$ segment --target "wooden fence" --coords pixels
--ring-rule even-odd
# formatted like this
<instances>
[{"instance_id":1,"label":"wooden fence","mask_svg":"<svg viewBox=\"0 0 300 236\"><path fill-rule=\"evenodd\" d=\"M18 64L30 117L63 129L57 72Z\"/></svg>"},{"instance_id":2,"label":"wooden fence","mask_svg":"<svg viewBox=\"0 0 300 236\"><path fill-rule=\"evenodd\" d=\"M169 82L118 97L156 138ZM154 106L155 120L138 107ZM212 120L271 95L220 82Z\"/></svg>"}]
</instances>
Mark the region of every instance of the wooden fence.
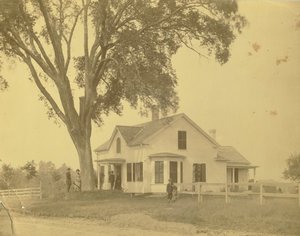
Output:
<instances>
[{"instance_id":1,"label":"wooden fence","mask_svg":"<svg viewBox=\"0 0 300 236\"><path fill-rule=\"evenodd\" d=\"M203 196L224 196L226 204L230 202L231 197L253 196L258 196L259 202L261 206L267 198L290 198L298 200L298 205L300 208L300 183L296 184L290 183L214 183L196 182L198 183L182 184L177 184L179 193L194 194L198 196L198 203L203 203Z\"/></svg>"},{"instance_id":2,"label":"wooden fence","mask_svg":"<svg viewBox=\"0 0 300 236\"><path fill-rule=\"evenodd\" d=\"M16 189L0 190L0 199L1 197L6 198L11 198L15 197L22 198L42 198L42 194L41 187L35 187L33 188L26 188Z\"/></svg>"}]
</instances>

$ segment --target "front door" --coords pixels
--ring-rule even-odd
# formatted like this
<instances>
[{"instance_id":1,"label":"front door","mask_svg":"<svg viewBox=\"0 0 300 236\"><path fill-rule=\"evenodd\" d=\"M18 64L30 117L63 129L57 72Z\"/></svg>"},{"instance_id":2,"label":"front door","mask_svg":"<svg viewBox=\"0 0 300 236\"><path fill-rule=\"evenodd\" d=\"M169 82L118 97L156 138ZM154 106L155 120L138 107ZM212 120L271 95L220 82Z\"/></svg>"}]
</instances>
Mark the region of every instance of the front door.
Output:
<instances>
[{"instance_id":1,"label":"front door","mask_svg":"<svg viewBox=\"0 0 300 236\"><path fill-rule=\"evenodd\" d=\"M177 162L175 161L170 161L170 179L174 182L172 183L176 183L178 182L177 177L177 169L178 171L177 166Z\"/></svg>"},{"instance_id":2,"label":"front door","mask_svg":"<svg viewBox=\"0 0 300 236\"><path fill-rule=\"evenodd\" d=\"M114 189L119 190L121 190L121 184L122 180L121 178L122 174L121 171L122 169L120 164L115 164L114 168L115 170L115 185Z\"/></svg>"}]
</instances>

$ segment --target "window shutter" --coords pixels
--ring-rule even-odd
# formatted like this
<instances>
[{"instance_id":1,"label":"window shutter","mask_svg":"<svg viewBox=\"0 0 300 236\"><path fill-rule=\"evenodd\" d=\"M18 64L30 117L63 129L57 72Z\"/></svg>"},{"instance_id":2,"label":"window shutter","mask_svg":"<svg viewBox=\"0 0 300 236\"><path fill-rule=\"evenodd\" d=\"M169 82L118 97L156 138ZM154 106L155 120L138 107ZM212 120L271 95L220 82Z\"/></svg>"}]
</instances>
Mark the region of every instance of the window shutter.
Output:
<instances>
[{"instance_id":1,"label":"window shutter","mask_svg":"<svg viewBox=\"0 0 300 236\"><path fill-rule=\"evenodd\" d=\"M206 164L201 164L201 182L206 182Z\"/></svg>"},{"instance_id":2,"label":"window shutter","mask_svg":"<svg viewBox=\"0 0 300 236\"><path fill-rule=\"evenodd\" d=\"M131 163L127 163L127 181L130 182L132 181L132 164Z\"/></svg>"},{"instance_id":3,"label":"window shutter","mask_svg":"<svg viewBox=\"0 0 300 236\"><path fill-rule=\"evenodd\" d=\"M183 162L180 162L180 182L183 183Z\"/></svg>"},{"instance_id":4,"label":"window shutter","mask_svg":"<svg viewBox=\"0 0 300 236\"><path fill-rule=\"evenodd\" d=\"M137 181L136 180L136 170L135 167L136 169L136 165L134 162L133 165L133 182Z\"/></svg>"},{"instance_id":5,"label":"window shutter","mask_svg":"<svg viewBox=\"0 0 300 236\"><path fill-rule=\"evenodd\" d=\"M140 181L143 181L143 162L140 162Z\"/></svg>"}]
</instances>

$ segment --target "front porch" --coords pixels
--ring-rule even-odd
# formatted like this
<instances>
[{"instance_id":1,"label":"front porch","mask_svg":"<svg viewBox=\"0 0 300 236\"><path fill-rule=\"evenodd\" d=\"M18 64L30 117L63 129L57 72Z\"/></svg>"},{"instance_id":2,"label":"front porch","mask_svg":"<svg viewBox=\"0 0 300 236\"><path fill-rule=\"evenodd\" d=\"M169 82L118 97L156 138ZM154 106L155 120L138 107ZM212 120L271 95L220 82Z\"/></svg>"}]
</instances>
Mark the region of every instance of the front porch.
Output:
<instances>
[{"instance_id":1,"label":"front porch","mask_svg":"<svg viewBox=\"0 0 300 236\"><path fill-rule=\"evenodd\" d=\"M125 172L126 168L125 163L125 159L121 158L109 158L107 159L97 160L95 161L97 165L97 189L108 190L120 189L121 190L125 183L126 179L125 180L126 174ZM113 182L112 179L112 173L113 175Z\"/></svg>"},{"instance_id":2,"label":"front porch","mask_svg":"<svg viewBox=\"0 0 300 236\"><path fill-rule=\"evenodd\" d=\"M240 183L255 182L256 174L256 170L257 166L230 164L232 165L227 165L226 174L226 179L227 183ZM246 185L245 187L241 186L231 186L231 191L242 191L247 190L248 187ZM249 171L252 170L251 172Z\"/></svg>"}]
</instances>

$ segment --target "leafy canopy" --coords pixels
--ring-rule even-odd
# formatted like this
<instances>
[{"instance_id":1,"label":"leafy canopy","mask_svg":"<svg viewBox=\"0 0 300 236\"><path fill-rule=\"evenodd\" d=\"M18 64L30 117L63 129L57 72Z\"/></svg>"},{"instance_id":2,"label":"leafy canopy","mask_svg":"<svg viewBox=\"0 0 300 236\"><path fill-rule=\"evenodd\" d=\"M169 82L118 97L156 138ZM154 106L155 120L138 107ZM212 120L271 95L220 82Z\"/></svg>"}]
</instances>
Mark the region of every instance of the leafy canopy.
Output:
<instances>
[{"instance_id":1,"label":"leafy canopy","mask_svg":"<svg viewBox=\"0 0 300 236\"><path fill-rule=\"evenodd\" d=\"M294 181L300 182L300 153L298 154L291 154L289 158L287 160L287 168L283 171L284 178Z\"/></svg>"},{"instance_id":2,"label":"leafy canopy","mask_svg":"<svg viewBox=\"0 0 300 236\"><path fill-rule=\"evenodd\" d=\"M13 0L14 7L2 7L0 11L0 49L6 56L19 59L27 65L36 84L45 99L49 103L52 114L56 114L66 123L72 122L71 116L76 116L74 101L74 83L85 92L82 102L82 108L78 117L84 120L92 119L98 123L102 121L101 116L111 111L121 113L123 100L127 101L134 107L142 103L146 107L156 104L163 110L178 108L178 99L175 89L177 82L176 74L170 60L182 46L188 47L200 56L213 55L218 62L222 64L228 61L230 54L230 45L246 23L245 18L238 14L238 7L235 0L97 0ZM74 55L75 47L72 43L75 39L74 35L84 40L81 55ZM55 84L60 102L56 101L55 96L45 87L49 83ZM71 75L75 68L76 77ZM0 5L7 1L1 0ZM68 69L72 66L73 70Z\"/></svg>"}]
</instances>

